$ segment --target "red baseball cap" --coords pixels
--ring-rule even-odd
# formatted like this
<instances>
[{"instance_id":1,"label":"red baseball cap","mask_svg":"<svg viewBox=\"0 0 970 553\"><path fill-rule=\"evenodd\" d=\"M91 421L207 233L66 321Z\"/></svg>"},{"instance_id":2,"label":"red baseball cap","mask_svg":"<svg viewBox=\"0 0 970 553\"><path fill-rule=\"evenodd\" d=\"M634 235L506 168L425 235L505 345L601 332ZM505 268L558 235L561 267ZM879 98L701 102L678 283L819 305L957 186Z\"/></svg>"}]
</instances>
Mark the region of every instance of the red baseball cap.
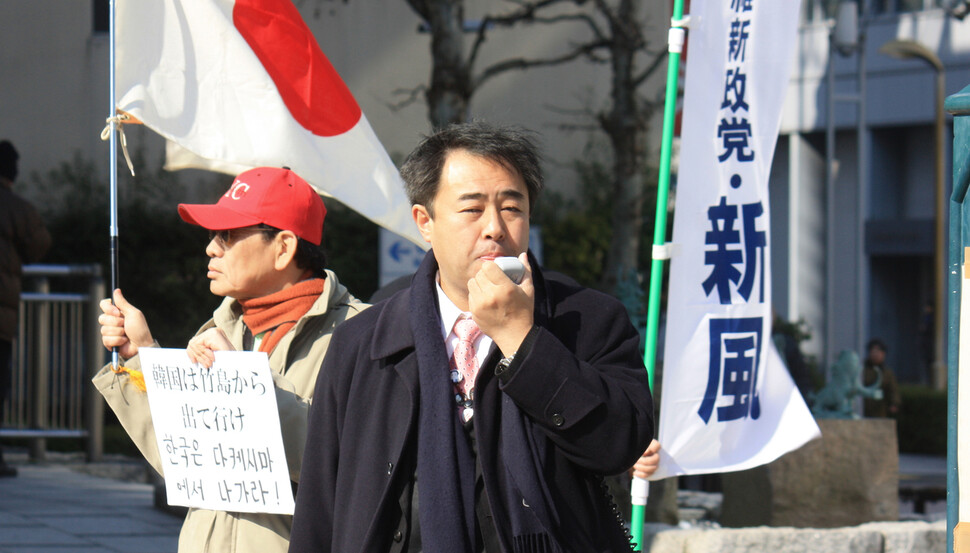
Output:
<instances>
[{"instance_id":1,"label":"red baseball cap","mask_svg":"<svg viewBox=\"0 0 970 553\"><path fill-rule=\"evenodd\" d=\"M184 221L211 230L226 230L264 224L283 230L291 230L297 236L320 246L326 209L320 195L303 179L287 168L260 167L243 172L237 176L229 189L216 204L178 204L178 212Z\"/></svg>"}]
</instances>

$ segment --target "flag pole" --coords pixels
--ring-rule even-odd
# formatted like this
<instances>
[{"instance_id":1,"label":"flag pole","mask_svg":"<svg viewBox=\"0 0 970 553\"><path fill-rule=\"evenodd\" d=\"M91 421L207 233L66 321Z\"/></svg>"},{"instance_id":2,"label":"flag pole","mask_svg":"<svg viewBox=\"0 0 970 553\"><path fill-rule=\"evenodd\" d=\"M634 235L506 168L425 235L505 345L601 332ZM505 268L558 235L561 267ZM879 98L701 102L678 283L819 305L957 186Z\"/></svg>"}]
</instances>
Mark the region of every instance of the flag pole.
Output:
<instances>
[{"instance_id":1,"label":"flag pole","mask_svg":"<svg viewBox=\"0 0 970 553\"><path fill-rule=\"evenodd\" d=\"M118 242L117 167L117 138L116 133L118 122L116 115L115 78L116 21L115 12L116 0L109 0L109 112L108 120L110 127L109 150L109 201L110 221L109 225L110 257L110 294L113 298L113 291L118 288ZM119 369L119 356L117 346L111 349L112 367L117 373Z\"/></svg>"},{"instance_id":2,"label":"flag pole","mask_svg":"<svg viewBox=\"0 0 970 553\"><path fill-rule=\"evenodd\" d=\"M675 0L668 37L668 65L662 134L661 151L650 279L644 361L648 374L650 389L654 389L655 367L664 262L669 256L666 246L667 209L673 138L678 90L680 59L685 39L686 22L683 17L683 0ZM631 519L631 532L635 551L642 551L644 514L650 485L647 480L634 477L631 487L632 514Z\"/></svg>"}]
</instances>

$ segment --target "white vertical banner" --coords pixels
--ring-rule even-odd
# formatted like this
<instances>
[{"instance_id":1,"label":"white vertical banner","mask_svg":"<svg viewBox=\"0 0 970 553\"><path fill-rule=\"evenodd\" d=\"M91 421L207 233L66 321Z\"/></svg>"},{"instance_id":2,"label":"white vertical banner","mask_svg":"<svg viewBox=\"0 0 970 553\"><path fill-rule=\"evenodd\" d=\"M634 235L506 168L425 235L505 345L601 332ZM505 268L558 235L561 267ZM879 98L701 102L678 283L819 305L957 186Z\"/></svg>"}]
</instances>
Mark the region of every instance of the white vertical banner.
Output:
<instances>
[{"instance_id":1,"label":"white vertical banner","mask_svg":"<svg viewBox=\"0 0 970 553\"><path fill-rule=\"evenodd\" d=\"M659 438L662 448L660 467L654 479L680 474L699 474L742 470L770 462L821 434L771 341L771 300L768 178L792 62L800 2L770 0L695 0L690 8L690 61L686 69L683 127L672 241L680 246L671 262Z\"/></svg>"}]
</instances>

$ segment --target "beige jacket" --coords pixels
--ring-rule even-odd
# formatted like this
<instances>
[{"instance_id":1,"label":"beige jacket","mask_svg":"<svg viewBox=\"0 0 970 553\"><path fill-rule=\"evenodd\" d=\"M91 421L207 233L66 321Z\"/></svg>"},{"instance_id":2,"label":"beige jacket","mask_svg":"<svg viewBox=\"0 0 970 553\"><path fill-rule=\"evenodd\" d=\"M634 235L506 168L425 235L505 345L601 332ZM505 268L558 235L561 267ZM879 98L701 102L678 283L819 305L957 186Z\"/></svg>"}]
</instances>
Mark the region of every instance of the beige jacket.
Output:
<instances>
[{"instance_id":1,"label":"beige jacket","mask_svg":"<svg viewBox=\"0 0 970 553\"><path fill-rule=\"evenodd\" d=\"M328 270L323 293L307 313L276 347L268 359L274 374L284 447L292 481L298 483L306 435L307 412L319 369L329 344L332 332L338 324L362 311L367 305L356 299L339 283L335 274ZM284 515L190 509L182 528L179 540L179 553L266 553L287 552L292 516ZM151 465L161 473L162 469L146 394L131 386L126 374L116 375L106 365L92 380L136 445ZM200 328L200 333L214 326L223 330L235 348L242 349L245 330L238 301L227 297L213 314L213 318ZM124 363L127 368L140 369L138 355Z\"/></svg>"}]
</instances>

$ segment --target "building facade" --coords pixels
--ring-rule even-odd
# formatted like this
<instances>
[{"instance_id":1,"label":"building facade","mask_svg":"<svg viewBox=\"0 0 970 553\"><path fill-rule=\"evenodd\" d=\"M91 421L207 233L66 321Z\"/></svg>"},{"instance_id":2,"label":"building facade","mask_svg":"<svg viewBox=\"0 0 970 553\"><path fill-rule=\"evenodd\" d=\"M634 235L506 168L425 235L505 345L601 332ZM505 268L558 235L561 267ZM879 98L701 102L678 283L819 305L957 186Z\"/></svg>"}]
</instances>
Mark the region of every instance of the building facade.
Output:
<instances>
[{"instance_id":1,"label":"building facade","mask_svg":"<svg viewBox=\"0 0 970 553\"><path fill-rule=\"evenodd\" d=\"M925 59L896 59L880 51L893 41L916 41L942 62L946 96L970 85L970 19L961 21L962 2L931 0L867 0L857 7L858 25L853 31L835 30L840 1L806 0L780 136L771 175L774 303L779 314L789 320L805 319L814 335L805 348L827 367L841 350L852 349L864 356L864 343L877 336L890 345L889 362L901 381L941 385L934 373L935 267L935 124L936 70ZM943 120L944 189L947 200L950 192L951 121ZM832 36L857 37L856 47L834 48Z\"/></svg>"}]
</instances>

